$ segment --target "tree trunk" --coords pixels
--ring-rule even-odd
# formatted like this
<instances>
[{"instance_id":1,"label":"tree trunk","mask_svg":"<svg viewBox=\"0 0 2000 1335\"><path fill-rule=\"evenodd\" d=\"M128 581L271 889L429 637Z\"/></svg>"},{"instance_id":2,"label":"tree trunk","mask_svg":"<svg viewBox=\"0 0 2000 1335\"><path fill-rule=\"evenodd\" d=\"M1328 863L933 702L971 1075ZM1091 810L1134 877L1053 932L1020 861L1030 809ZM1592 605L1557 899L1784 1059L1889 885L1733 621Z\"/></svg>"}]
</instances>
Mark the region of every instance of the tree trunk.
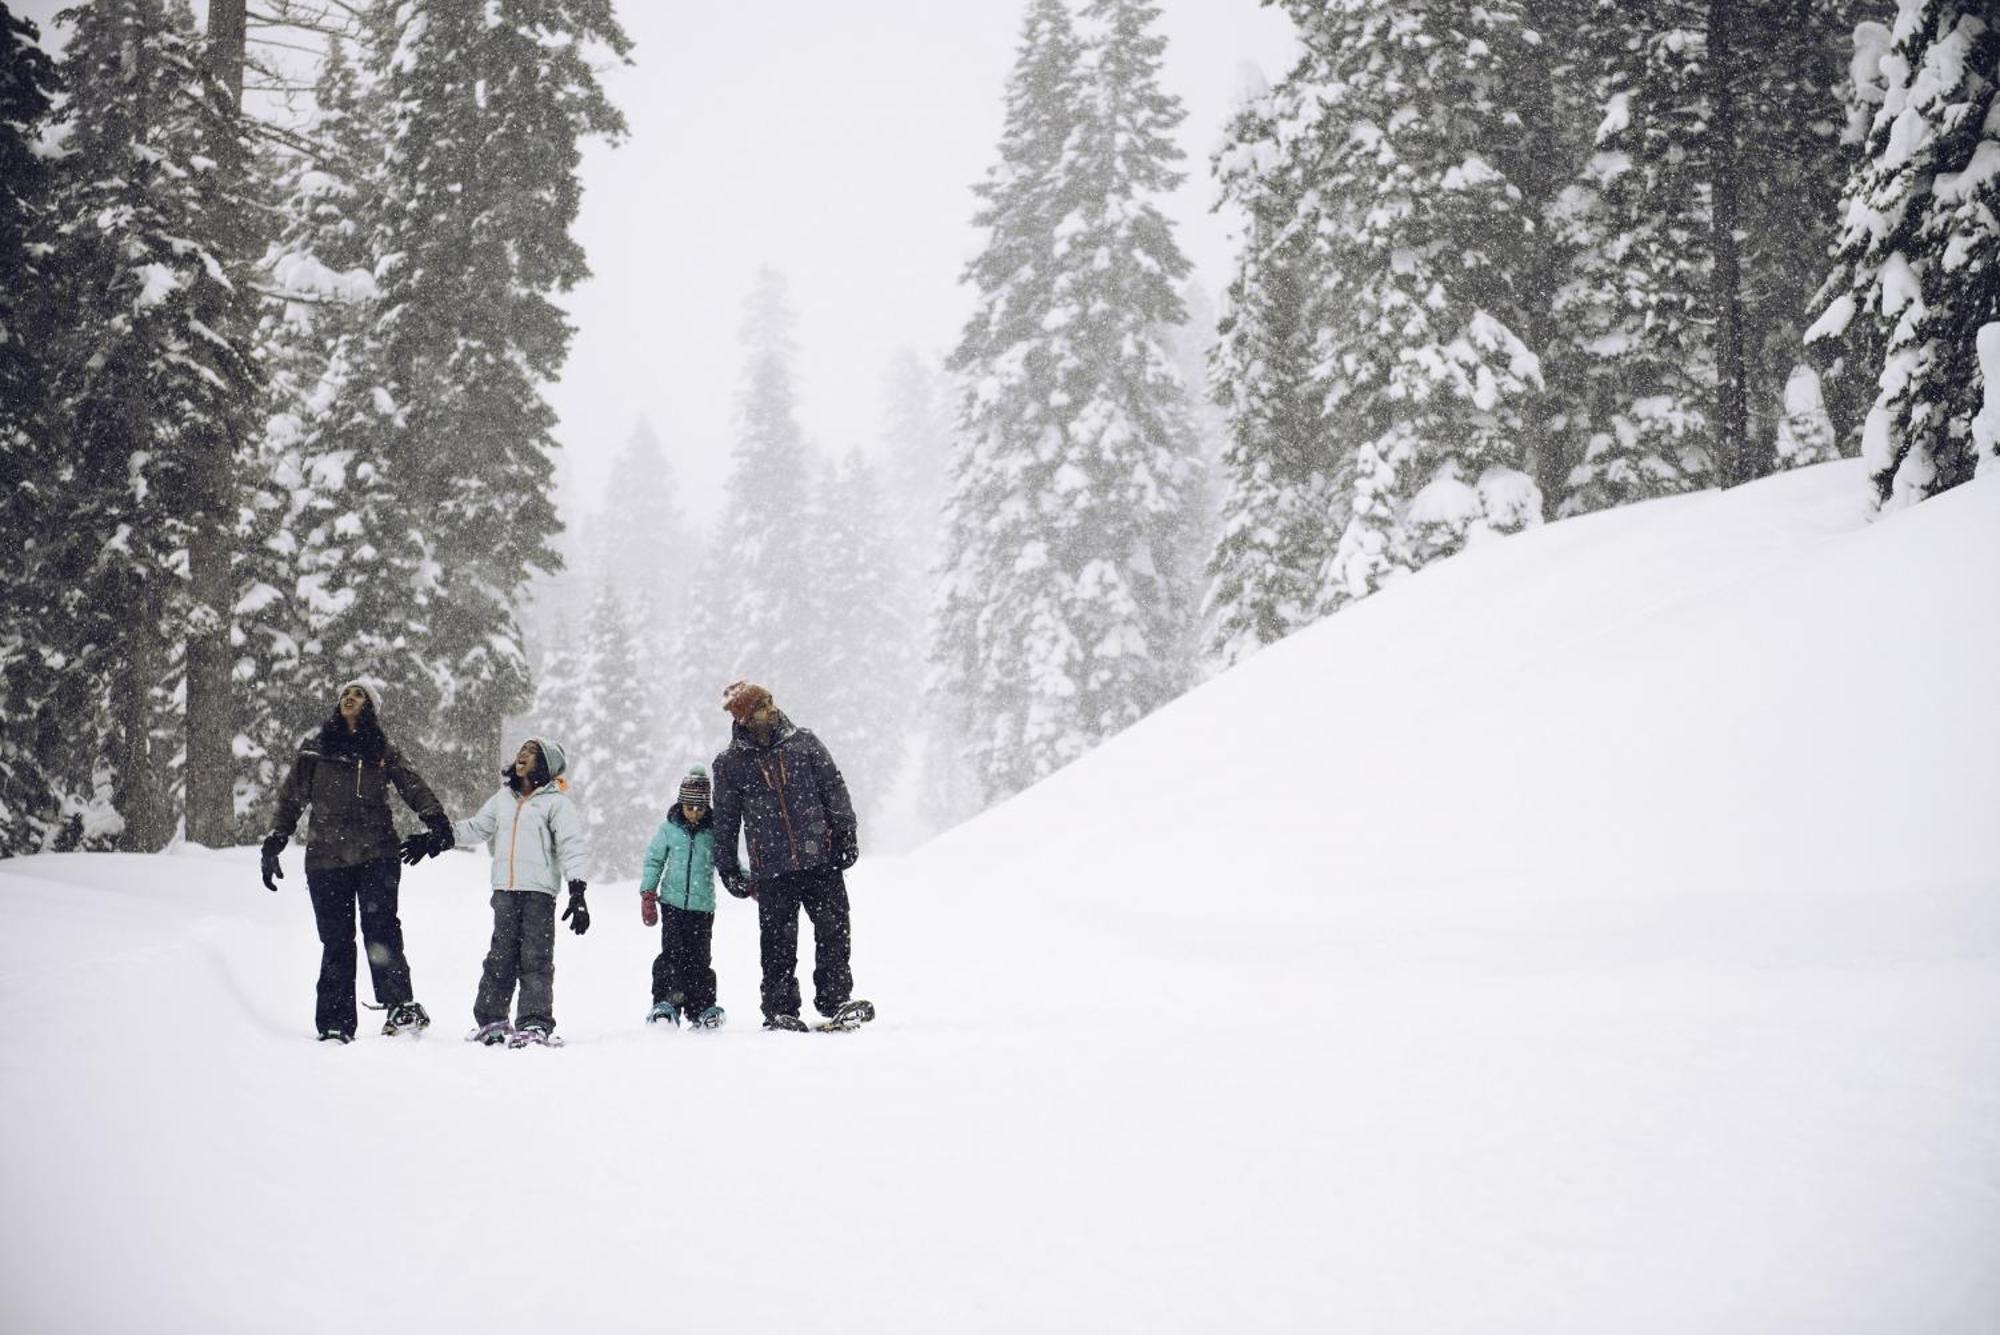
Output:
<instances>
[{"instance_id":1,"label":"tree trunk","mask_svg":"<svg viewBox=\"0 0 2000 1335\"><path fill-rule=\"evenodd\" d=\"M156 852L164 848L173 836L173 819L164 786L154 764L151 741L152 710L151 693L166 671L160 636L160 610L155 589L146 586L130 604L134 632L122 644L124 659L112 676L110 708L117 788L113 798L125 824L117 846L125 851Z\"/></svg>"},{"instance_id":2,"label":"tree trunk","mask_svg":"<svg viewBox=\"0 0 2000 1335\"><path fill-rule=\"evenodd\" d=\"M1738 0L1709 0L1708 47L1711 82L1710 151L1715 294L1717 323L1716 463L1724 486L1738 485L1770 470L1759 467L1749 442L1745 318L1738 241L1740 222L1740 77L1737 65L1740 49Z\"/></svg>"},{"instance_id":3,"label":"tree trunk","mask_svg":"<svg viewBox=\"0 0 2000 1335\"><path fill-rule=\"evenodd\" d=\"M191 601L186 658L186 792L188 839L215 848L233 842L233 744L237 721L231 681L231 632L234 606L233 555L236 441L219 436L203 444L206 456L196 463L195 513L189 553ZM210 0L208 19L209 59L213 72L240 114L245 52L246 0Z\"/></svg>"}]
</instances>

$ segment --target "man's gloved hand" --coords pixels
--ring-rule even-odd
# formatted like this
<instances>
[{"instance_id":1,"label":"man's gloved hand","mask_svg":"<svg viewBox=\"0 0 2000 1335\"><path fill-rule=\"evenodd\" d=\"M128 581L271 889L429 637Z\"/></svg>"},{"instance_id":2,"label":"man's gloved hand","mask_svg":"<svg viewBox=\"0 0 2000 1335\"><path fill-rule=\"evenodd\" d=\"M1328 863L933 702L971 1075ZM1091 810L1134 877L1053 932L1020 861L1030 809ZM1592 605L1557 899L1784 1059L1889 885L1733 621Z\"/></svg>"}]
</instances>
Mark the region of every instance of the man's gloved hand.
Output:
<instances>
[{"instance_id":1,"label":"man's gloved hand","mask_svg":"<svg viewBox=\"0 0 2000 1335\"><path fill-rule=\"evenodd\" d=\"M720 874L728 894L740 899L750 897L751 893L747 879L738 869L737 871L726 871Z\"/></svg>"},{"instance_id":2,"label":"man's gloved hand","mask_svg":"<svg viewBox=\"0 0 2000 1335\"><path fill-rule=\"evenodd\" d=\"M279 862L279 855L289 842L287 836L273 833L263 841L261 853L261 874L263 883L268 890L276 892L275 879L282 879L284 875Z\"/></svg>"},{"instance_id":3,"label":"man's gloved hand","mask_svg":"<svg viewBox=\"0 0 2000 1335\"><path fill-rule=\"evenodd\" d=\"M658 907L658 896L656 892L648 891L640 894L642 923L648 927L656 926L659 920Z\"/></svg>"},{"instance_id":4,"label":"man's gloved hand","mask_svg":"<svg viewBox=\"0 0 2000 1335\"><path fill-rule=\"evenodd\" d=\"M844 871L855 865L859 857L858 840L847 840L835 851L833 865L837 870Z\"/></svg>"},{"instance_id":5,"label":"man's gloved hand","mask_svg":"<svg viewBox=\"0 0 2000 1335\"><path fill-rule=\"evenodd\" d=\"M410 834L400 844L400 855L403 862L412 866L426 857L434 856L450 846L450 835L447 829L442 837L435 831Z\"/></svg>"},{"instance_id":6,"label":"man's gloved hand","mask_svg":"<svg viewBox=\"0 0 2000 1335\"><path fill-rule=\"evenodd\" d=\"M571 931L580 936L588 930L590 918L585 900L586 882L579 880L572 880L567 883L570 897L567 907L561 916L563 920L571 922Z\"/></svg>"}]
</instances>

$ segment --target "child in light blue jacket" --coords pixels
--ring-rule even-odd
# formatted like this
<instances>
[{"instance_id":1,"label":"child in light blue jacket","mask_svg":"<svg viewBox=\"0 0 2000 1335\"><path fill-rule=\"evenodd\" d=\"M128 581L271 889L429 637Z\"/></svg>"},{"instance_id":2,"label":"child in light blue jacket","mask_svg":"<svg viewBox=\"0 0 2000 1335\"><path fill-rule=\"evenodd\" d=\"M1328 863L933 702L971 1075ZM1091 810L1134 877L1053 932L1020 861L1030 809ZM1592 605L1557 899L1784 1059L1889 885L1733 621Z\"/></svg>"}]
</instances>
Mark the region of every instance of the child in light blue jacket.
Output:
<instances>
[{"instance_id":1,"label":"child in light blue jacket","mask_svg":"<svg viewBox=\"0 0 2000 1335\"><path fill-rule=\"evenodd\" d=\"M718 1028L725 1013L717 1003L717 978L711 966L711 944L715 908L711 787L706 768L695 764L681 782L677 804L658 827L646 851L640 886L642 923L661 927L661 950L652 967L652 1007L646 1021L677 1027L684 1016L693 1030Z\"/></svg>"}]
</instances>

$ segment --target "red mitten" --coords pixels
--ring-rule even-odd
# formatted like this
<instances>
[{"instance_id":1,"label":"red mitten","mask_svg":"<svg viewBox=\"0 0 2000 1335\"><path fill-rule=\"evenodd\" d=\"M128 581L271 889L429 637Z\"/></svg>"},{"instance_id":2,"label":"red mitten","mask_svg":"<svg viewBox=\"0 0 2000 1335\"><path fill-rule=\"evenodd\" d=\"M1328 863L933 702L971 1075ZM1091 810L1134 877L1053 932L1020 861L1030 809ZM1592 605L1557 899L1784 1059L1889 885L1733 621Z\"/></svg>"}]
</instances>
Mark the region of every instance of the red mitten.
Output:
<instances>
[{"instance_id":1,"label":"red mitten","mask_svg":"<svg viewBox=\"0 0 2000 1335\"><path fill-rule=\"evenodd\" d=\"M659 920L657 907L658 897L656 892L647 891L641 893L641 915L643 924L649 927L656 926Z\"/></svg>"}]
</instances>

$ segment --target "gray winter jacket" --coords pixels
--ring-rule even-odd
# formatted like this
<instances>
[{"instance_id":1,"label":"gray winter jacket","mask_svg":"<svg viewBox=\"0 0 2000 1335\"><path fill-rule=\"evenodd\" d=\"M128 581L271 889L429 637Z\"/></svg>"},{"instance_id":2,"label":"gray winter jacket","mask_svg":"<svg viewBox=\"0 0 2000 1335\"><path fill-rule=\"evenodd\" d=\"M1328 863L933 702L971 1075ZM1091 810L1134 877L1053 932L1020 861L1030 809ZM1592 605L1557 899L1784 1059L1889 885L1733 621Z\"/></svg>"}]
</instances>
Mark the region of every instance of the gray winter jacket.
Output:
<instances>
[{"instance_id":1,"label":"gray winter jacket","mask_svg":"<svg viewBox=\"0 0 2000 1335\"><path fill-rule=\"evenodd\" d=\"M535 892L556 896L569 880L585 880L586 840L582 819L561 778L565 758L560 746L534 738L554 772L549 782L521 794L510 788L501 788L472 818L452 823L454 844L467 847L490 841L493 855L489 884L496 890Z\"/></svg>"},{"instance_id":2,"label":"gray winter jacket","mask_svg":"<svg viewBox=\"0 0 2000 1335\"><path fill-rule=\"evenodd\" d=\"M749 881L760 881L795 872L851 865L858 850L858 822L844 779L826 747L809 731L795 727L780 713L768 743L760 743L747 725L734 725L732 746L714 759L714 862L717 873L731 893L744 894ZM739 829L748 851L748 882L738 860Z\"/></svg>"}]
</instances>

